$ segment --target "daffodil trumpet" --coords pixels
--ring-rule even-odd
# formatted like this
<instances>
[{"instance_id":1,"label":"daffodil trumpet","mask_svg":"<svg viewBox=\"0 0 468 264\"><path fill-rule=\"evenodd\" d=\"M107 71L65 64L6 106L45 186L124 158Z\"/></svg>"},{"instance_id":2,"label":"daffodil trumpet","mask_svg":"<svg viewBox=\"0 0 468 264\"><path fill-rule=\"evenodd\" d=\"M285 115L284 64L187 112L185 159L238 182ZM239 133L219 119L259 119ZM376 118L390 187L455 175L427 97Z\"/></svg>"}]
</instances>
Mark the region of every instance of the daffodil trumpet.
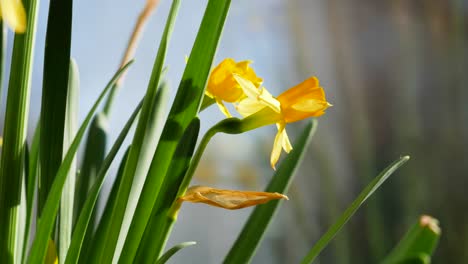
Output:
<instances>
[{"instance_id":1,"label":"daffodil trumpet","mask_svg":"<svg viewBox=\"0 0 468 264\"><path fill-rule=\"evenodd\" d=\"M240 75L234 74L234 77L242 89L247 97L239 102L236 106L236 110L245 117L245 125L249 127L251 123L261 126L272 124L276 124L278 129L274 142L270 160L271 165L275 170L275 166L279 159L282 149L288 153L293 149L286 131L286 124L312 117L317 117L323 115L326 109L332 105L326 101L324 90L319 86L319 81L316 77L312 77L284 92L276 98L269 93L264 87L258 88L249 80Z\"/></svg>"}]
</instances>

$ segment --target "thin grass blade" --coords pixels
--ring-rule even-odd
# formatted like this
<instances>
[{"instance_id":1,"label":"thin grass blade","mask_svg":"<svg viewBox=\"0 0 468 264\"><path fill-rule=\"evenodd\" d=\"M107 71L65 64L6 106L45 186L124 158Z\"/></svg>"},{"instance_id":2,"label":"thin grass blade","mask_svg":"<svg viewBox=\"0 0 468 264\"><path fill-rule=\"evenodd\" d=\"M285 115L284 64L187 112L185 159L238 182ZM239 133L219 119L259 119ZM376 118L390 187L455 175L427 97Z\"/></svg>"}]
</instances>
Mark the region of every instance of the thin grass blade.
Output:
<instances>
[{"instance_id":1,"label":"thin grass blade","mask_svg":"<svg viewBox=\"0 0 468 264\"><path fill-rule=\"evenodd\" d=\"M7 43L7 33L8 33L6 24L4 24L1 20L0 23L0 31L1 29L0 36L0 102L2 102L3 88L3 81L6 62L5 57L6 57Z\"/></svg>"},{"instance_id":2,"label":"thin grass blade","mask_svg":"<svg viewBox=\"0 0 468 264\"><path fill-rule=\"evenodd\" d=\"M85 132L99 104L120 75L127 69L130 63L117 72L100 95L87 115L71 145L61 165L60 166L54 181L52 185L44 207L43 214L38 223L36 236L31 249L28 260L31 263L42 263L45 257L50 236L51 236L55 220L59 206L62 189L67 178L68 172L77 150Z\"/></svg>"},{"instance_id":3,"label":"thin grass blade","mask_svg":"<svg viewBox=\"0 0 468 264\"><path fill-rule=\"evenodd\" d=\"M344 212L339 218L327 231L315 244L302 261L302 264L312 263L315 259L341 229L354 214L361 206L393 173L405 163L409 160L409 156L404 156L394 162L384 170L368 185L365 188L359 195Z\"/></svg>"},{"instance_id":4,"label":"thin grass blade","mask_svg":"<svg viewBox=\"0 0 468 264\"><path fill-rule=\"evenodd\" d=\"M92 237L86 237L90 243L85 243L82 248L79 260L80 263L89 263L93 259L95 259L97 254L101 252L104 245L103 241L105 240L105 226L109 225L111 213L114 206L117 195L118 189L122 181L123 174L125 166L127 161L131 146L129 146L126 151L124 156L120 162L116 178L113 184L108 198L105 204L103 214L99 222L98 228L95 233ZM96 250L89 250L94 249Z\"/></svg>"},{"instance_id":5,"label":"thin grass blade","mask_svg":"<svg viewBox=\"0 0 468 264\"><path fill-rule=\"evenodd\" d=\"M114 257L118 258L121 252L117 248L118 239L122 231L122 236L126 235L126 230L121 230L122 225L126 211L132 187L141 155L145 153L146 143L144 142L146 133L149 128L148 122L155 105L156 96L166 53L168 48L169 40L173 29L180 4L180 0L173 0L168 19L163 33L151 76L148 86L135 134L132 143L132 145L122 179L122 183L119 187L114 207L111 214L109 226L102 227L106 229L104 233L106 238L103 242L105 243L102 252L95 258L91 260L97 263L106 263L111 262Z\"/></svg>"},{"instance_id":6,"label":"thin grass blade","mask_svg":"<svg viewBox=\"0 0 468 264\"><path fill-rule=\"evenodd\" d=\"M185 131L179 143L172 159L169 171L174 176L166 179L162 188L165 191L160 193L150 219L150 224L145 231L142 240L140 241L138 250L135 259L131 256L132 251L123 251L127 253L119 259L120 263L133 262L139 263L149 259L157 259L163 250L171 229L176 219L169 213L176 199L182 182L189 167L198 138L200 127L200 119L194 118ZM128 239L126 243L127 246L137 244L133 241Z\"/></svg>"},{"instance_id":7,"label":"thin grass blade","mask_svg":"<svg viewBox=\"0 0 468 264\"><path fill-rule=\"evenodd\" d=\"M272 219L280 204L280 201L272 201L266 204L257 206L250 216L237 239L224 260L224 263L249 263L260 243L268 226ZM310 142L316 130L317 124L315 118L311 123L306 126L297 141L295 142L293 150L282 163L271 180L265 191L270 192L286 193L307 150Z\"/></svg>"},{"instance_id":8,"label":"thin grass blade","mask_svg":"<svg viewBox=\"0 0 468 264\"><path fill-rule=\"evenodd\" d=\"M97 181L89 193L83 208L80 213L73 235L72 241L66 257L65 263L78 263L80 253L82 245L93 211L101 189L111 164L121 147L141 108L141 102L135 110L125 125L109 153L106 157L98 174Z\"/></svg>"},{"instance_id":9,"label":"thin grass blade","mask_svg":"<svg viewBox=\"0 0 468 264\"><path fill-rule=\"evenodd\" d=\"M2 152L1 159L0 182L0 259L5 263L16 263L20 261L22 255L17 253L22 247L24 237L18 237L19 229L25 227L19 225L18 211L20 207L21 197L21 191L23 182L26 134L28 118L33 58L33 49L35 41L36 25L38 9L37 5L39 1L33 0L25 0L23 2L27 15L27 28L25 34L16 34L14 40L8 90L7 101L4 123Z\"/></svg>"},{"instance_id":10,"label":"thin grass blade","mask_svg":"<svg viewBox=\"0 0 468 264\"><path fill-rule=\"evenodd\" d=\"M36 194L37 187L38 169L39 142L40 131L39 122L36 127L32 141L28 162L29 162L28 171L28 178L26 182L26 203L27 207L26 211L25 232L23 250L22 254L22 258L25 259L31 235L32 223L34 208L34 201Z\"/></svg>"},{"instance_id":11,"label":"thin grass blade","mask_svg":"<svg viewBox=\"0 0 468 264\"><path fill-rule=\"evenodd\" d=\"M191 246L196 245L196 242L192 241L188 241L190 242L184 242L175 246L170 249L165 253L158 259L153 263L155 264L164 264L175 254L180 250L187 247Z\"/></svg>"},{"instance_id":12,"label":"thin grass blade","mask_svg":"<svg viewBox=\"0 0 468 264\"><path fill-rule=\"evenodd\" d=\"M178 143L181 138L183 133L189 124L197 114L200 106L209 72L229 8L230 4L230 0L210 0L208 4L188 62L186 67L167 121L166 122L155 154L136 209L133 218L128 234L127 240L132 241L141 241L144 231L147 227L154 206L172 159ZM134 249L125 253L134 254Z\"/></svg>"},{"instance_id":13,"label":"thin grass blade","mask_svg":"<svg viewBox=\"0 0 468 264\"><path fill-rule=\"evenodd\" d=\"M163 81L158 90L152 111L148 119L147 126L144 137L144 147L142 147L139 160L135 172L133 183L131 187L129 198L124 217L117 245L116 252L121 252L124 245L125 239L132 220L139 197L151 163L152 158L156 149L158 141L160 137L166 116L166 109L168 98L169 87L167 83Z\"/></svg>"},{"instance_id":14,"label":"thin grass blade","mask_svg":"<svg viewBox=\"0 0 468 264\"><path fill-rule=\"evenodd\" d=\"M47 197L55 176L62 161L64 151L63 150L66 106L67 100L70 56L72 20L72 0L50 0L44 56L43 83L41 109L41 119L40 156L41 170L39 181L38 216L42 216L42 209Z\"/></svg>"},{"instance_id":15,"label":"thin grass blade","mask_svg":"<svg viewBox=\"0 0 468 264\"><path fill-rule=\"evenodd\" d=\"M60 202L58 233L58 244L59 262L62 263L64 262L71 239L73 224L73 218L74 196L77 170L76 165L76 156L72 162L62 192L62 196ZM79 76L78 67L75 61L71 58L69 66L68 91L67 95L66 110L64 126L64 132L63 153L66 153L72 141L76 134L78 126L79 85Z\"/></svg>"},{"instance_id":16,"label":"thin grass blade","mask_svg":"<svg viewBox=\"0 0 468 264\"><path fill-rule=\"evenodd\" d=\"M87 198L88 193L97 178L97 174L104 160L105 156L108 134L108 117L101 113L98 113L93 119L87 136L83 159L83 160L76 184L75 197L75 204L74 208L76 218L80 213L82 208ZM90 223L94 226L94 220Z\"/></svg>"}]
</instances>

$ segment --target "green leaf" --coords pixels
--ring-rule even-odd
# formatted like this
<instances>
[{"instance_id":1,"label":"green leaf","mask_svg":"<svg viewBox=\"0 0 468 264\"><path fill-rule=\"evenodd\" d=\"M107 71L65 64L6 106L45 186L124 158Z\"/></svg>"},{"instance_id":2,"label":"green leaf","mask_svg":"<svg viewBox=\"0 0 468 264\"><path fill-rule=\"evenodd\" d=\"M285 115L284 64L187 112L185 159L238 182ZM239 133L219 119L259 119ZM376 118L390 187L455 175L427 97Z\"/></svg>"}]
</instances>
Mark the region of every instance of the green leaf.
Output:
<instances>
[{"instance_id":1,"label":"green leaf","mask_svg":"<svg viewBox=\"0 0 468 264\"><path fill-rule=\"evenodd\" d=\"M42 209L55 176L62 161L64 151L63 150L66 106L67 101L70 55L72 19L72 0L51 0L49 7L49 14L47 22L47 27L44 56L43 83L41 109L41 121L40 153L39 157L41 166L40 167L38 209L38 215L42 216Z\"/></svg>"},{"instance_id":2,"label":"green leaf","mask_svg":"<svg viewBox=\"0 0 468 264\"><path fill-rule=\"evenodd\" d=\"M108 136L108 117L101 112L96 114L91 123L89 131L87 136L84 153L83 161L80 172L77 178L75 193L75 199L74 214L76 218L79 215L87 198L90 189L97 179L97 175L106 155L106 148ZM95 222L93 219L89 222L94 227Z\"/></svg>"},{"instance_id":3,"label":"green leaf","mask_svg":"<svg viewBox=\"0 0 468 264\"><path fill-rule=\"evenodd\" d=\"M23 250L22 254L22 258L25 259L30 239L30 235L34 210L34 199L36 195L37 184L38 172L38 163L40 132L39 122L36 127L32 141L31 148L29 156L28 177L26 184L26 203L27 207L26 211L25 232Z\"/></svg>"},{"instance_id":4,"label":"green leaf","mask_svg":"<svg viewBox=\"0 0 468 264\"><path fill-rule=\"evenodd\" d=\"M73 217L74 197L76 176L77 172L76 165L76 157L72 162L62 192L62 196L60 202L59 225L58 240L58 251L60 263L62 263L66 256L68 248L70 244L73 225ZM75 61L71 58L69 67L68 91L67 96L64 134L63 151L65 154L67 150L76 134L78 123L79 88L79 76L78 67Z\"/></svg>"},{"instance_id":5,"label":"green leaf","mask_svg":"<svg viewBox=\"0 0 468 264\"><path fill-rule=\"evenodd\" d=\"M116 155L120 149L122 144L139 112L141 108L141 102L135 110L127 122L117 139L109 153L106 157L98 174L97 180L90 192L89 191L88 197L81 211L73 233L72 241L66 257L65 263L78 263L80 253L83 241L97 200L102 186L106 177L109 168Z\"/></svg>"},{"instance_id":6,"label":"green leaf","mask_svg":"<svg viewBox=\"0 0 468 264\"><path fill-rule=\"evenodd\" d=\"M188 241L190 242L185 242L177 245L171 248L158 259L153 263L158 264L163 264L167 262L170 258L180 250L186 247L196 245L196 242L192 241Z\"/></svg>"},{"instance_id":7,"label":"green leaf","mask_svg":"<svg viewBox=\"0 0 468 264\"><path fill-rule=\"evenodd\" d=\"M425 215L420 217L419 221L415 223L398 244L382 263L385 264L408 263L425 263L424 259L428 259L430 263L430 258L437 246L441 233L441 231L437 220L429 216Z\"/></svg>"},{"instance_id":8,"label":"green leaf","mask_svg":"<svg viewBox=\"0 0 468 264\"><path fill-rule=\"evenodd\" d=\"M131 146L127 148L124 156L120 162L116 178L112 185L112 187L108 198L105 204L103 214L100 220L94 236L88 238L92 238L85 241L89 241L83 245L83 249L81 251L79 262L82 263L88 263L92 260L96 258L96 254L98 254L101 252L104 245L103 241L106 239L103 226L109 225L111 215L113 207L114 207L118 189L121 184L122 180L123 172L127 161ZM96 250L89 250L94 249Z\"/></svg>"},{"instance_id":9,"label":"green leaf","mask_svg":"<svg viewBox=\"0 0 468 264\"><path fill-rule=\"evenodd\" d=\"M3 82L5 66L6 60L5 60L7 48L7 37L8 33L7 29L7 25L0 21L0 31L1 29L0 36L0 102L2 101L3 87Z\"/></svg>"},{"instance_id":10,"label":"green leaf","mask_svg":"<svg viewBox=\"0 0 468 264\"><path fill-rule=\"evenodd\" d=\"M148 259L157 259L161 253L167 240L170 231L176 219L170 214L174 201L176 201L180 186L187 172L197 141L200 128L200 119L194 118L185 131L177 146L175 153L171 161L169 171L172 176L165 179L162 189L165 192L160 192L155 206L153 209L150 222L144 233L142 240L140 241L136 257L133 260L133 248L137 243L127 238L126 245L131 247L128 249L124 248L125 255L119 260L122 263L130 262L141 263Z\"/></svg>"},{"instance_id":11,"label":"green leaf","mask_svg":"<svg viewBox=\"0 0 468 264\"><path fill-rule=\"evenodd\" d=\"M148 128L148 122L155 105L157 89L160 79L165 57L169 44L169 40L172 33L178 11L180 0L174 0L172 4L168 19L161 40L157 55L154 64L150 80L144 100L141 112L129 155L123 174L122 183L119 187L114 207L111 214L109 225L103 226L106 239L102 242L105 244L101 253L91 260L95 263L107 263L111 262L114 256L118 257L121 251L117 249L118 240L125 214L132 187L140 158L145 151L146 145L144 138ZM94 250L101 247L93 247Z\"/></svg>"},{"instance_id":12,"label":"green leaf","mask_svg":"<svg viewBox=\"0 0 468 264\"><path fill-rule=\"evenodd\" d=\"M31 263L42 263L45 257L48 241L52 233L53 228L60 201L63 186L67 178L68 172L82 138L99 104L111 87L122 73L126 70L131 62L117 72L100 95L87 115L71 145L61 165L60 166L54 181L52 185L44 207L43 213L37 225L37 233L30 252L28 261Z\"/></svg>"},{"instance_id":13,"label":"green leaf","mask_svg":"<svg viewBox=\"0 0 468 264\"><path fill-rule=\"evenodd\" d=\"M365 188L359 195L344 212L339 218L315 244L302 261L301 263L304 264L313 262L320 253L328 244L341 229L360 207L382 184L400 167L409 160L409 156L404 156L394 162L383 171L368 185Z\"/></svg>"},{"instance_id":14,"label":"green leaf","mask_svg":"<svg viewBox=\"0 0 468 264\"><path fill-rule=\"evenodd\" d=\"M161 134L166 115L166 110L169 86L163 81L158 90L152 113L149 115L147 126L144 137L144 147L142 147L139 160L135 171L135 175L131 189L120 233L117 246L117 251L121 252L130 226L139 197L155 151Z\"/></svg>"},{"instance_id":15,"label":"green leaf","mask_svg":"<svg viewBox=\"0 0 468 264\"><path fill-rule=\"evenodd\" d=\"M146 180L128 233L128 241L140 241L147 226L160 189L164 181L177 145L181 138L183 133L191 121L197 114L201 102L213 59L230 5L230 0L210 0L208 4L198 33L177 92L176 96L164 128Z\"/></svg>"},{"instance_id":16,"label":"green leaf","mask_svg":"<svg viewBox=\"0 0 468 264\"><path fill-rule=\"evenodd\" d=\"M25 34L16 34L14 40L11 63L3 133L3 143L1 159L0 184L0 259L7 264L21 261L21 254L17 255L18 247L20 250L23 243L23 237L18 237L19 231L25 227L19 225L18 211L20 206L21 192L22 184L23 180L25 147L30 95L32 66L33 64L33 50L35 39L37 15L38 11L37 6L38 1L32 0L24 0L23 2L27 15L27 28Z\"/></svg>"},{"instance_id":17,"label":"green leaf","mask_svg":"<svg viewBox=\"0 0 468 264\"><path fill-rule=\"evenodd\" d=\"M249 263L260 243L269 224L278 208L280 201L270 201L269 203L257 206L250 216L243 228L237 239L224 260L224 263ZM298 168L302 161L310 141L316 130L317 124L315 118L303 131L299 139L295 142L293 150L287 156L280 166L271 180L265 191L270 192L286 193L293 179Z\"/></svg>"}]
</instances>

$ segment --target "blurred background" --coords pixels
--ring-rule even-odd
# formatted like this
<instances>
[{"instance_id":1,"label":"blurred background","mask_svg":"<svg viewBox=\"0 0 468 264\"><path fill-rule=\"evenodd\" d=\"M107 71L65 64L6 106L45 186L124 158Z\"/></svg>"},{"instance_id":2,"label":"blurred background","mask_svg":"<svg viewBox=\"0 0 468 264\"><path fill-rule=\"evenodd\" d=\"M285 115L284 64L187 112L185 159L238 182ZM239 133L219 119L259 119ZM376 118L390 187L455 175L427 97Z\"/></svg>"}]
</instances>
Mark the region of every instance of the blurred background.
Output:
<instances>
[{"instance_id":1,"label":"blurred background","mask_svg":"<svg viewBox=\"0 0 468 264\"><path fill-rule=\"evenodd\" d=\"M369 181L394 160L403 155L411 155L411 160L390 179L363 207L322 254L319 263L375 263L387 253L421 214L430 214L440 220L443 235L433 263L468 263L468 113L468 30L468 2L463 0L416 0L412 1L396 0L379 1L365 0L277 0L263 1L237 0L232 3L214 64L229 56L237 60L251 59L257 74L265 79L264 85L276 95L312 75L317 76L333 106L320 118L318 131L288 195L290 199L282 205L253 261L257 263L297 263ZM72 47L72 55L80 66L81 84L81 118L85 114L118 65L137 16L144 4L144 0L81 0L75 2ZM211 142L196 175L196 183L222 188L262 190L273 174L268 162L276 128L271 126L238 136L219 135ZM170 263L220 263L235 239L251 210L228 211L202 205L184 204L168 246L185 241L197 241L198 245L182 250ZM170 0L162 0L148 25L136 54L136 60L117 99L116 107L111 116L110 130L118 132L146 89L159 41L170 4ZM171 101L185 66L184 56L189 54L206 5L204 1L183 1L169 50L167 80L172 85ZM40 12L31 102L30 135L39 116L44 41L48 3L42 0ZM203 131L224 117L215 106L201 113ZM287 127L292 142L304 124L299 123Z\"/></svg>"}]
</instances>

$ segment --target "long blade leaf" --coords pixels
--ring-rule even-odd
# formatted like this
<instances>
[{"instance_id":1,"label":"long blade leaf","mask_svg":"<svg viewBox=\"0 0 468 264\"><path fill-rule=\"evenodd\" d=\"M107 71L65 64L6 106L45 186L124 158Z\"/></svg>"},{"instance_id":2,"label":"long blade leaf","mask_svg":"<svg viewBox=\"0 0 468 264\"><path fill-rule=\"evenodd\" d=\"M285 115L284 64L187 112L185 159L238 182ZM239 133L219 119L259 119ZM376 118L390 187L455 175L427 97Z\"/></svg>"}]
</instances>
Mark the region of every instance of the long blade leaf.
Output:
<instances>
[{"instance_id":1,"label":"long blade leaf","mask_svg":"<svg viewBox=\"0 0 468 264\"><path fill-rule=\"evenodd\" d=\"M170 249L165 253L158 259L153 263L158 264L163 264L167 262L170 258L180 250L187 247L191 246L196 245L196 242L192 241L188 241L190 242L184 242L175 246Z\"/></svg>"},{"instance_id":2,"label":"long blade leaf","mask_svg":"<svg viewBox=\"0 0 468 264\"><path fill-rule=\"evenodd\" d=\"M174 176L166 179L162 187L165 192L160 192L157 199L157 203L153 209L150 224L145 231L137 252L136 258L133 260L131 254L126 253L119 261L125 263L129 261L139 263L143 262L147 259L157 259L163 250L170 231L176 219L169 213L173 204L176 199L182 182L189 167L197 141L200 128L200 119L194 118L185 131L183 136L180 140L172 160L169 170ZM136 244L134 241L126 240L126 245Z\"/></svg>"},{"instance_id":3,"label":"long blade leaf","mask_svg":"<svg viewBox=\"0 0 468 264\"><path fill-rule=\"evenodd\" d=\"M249 263L260 243L267 228L280 204L280 201L270 201L269 203L257 206L250 216L233 246L226 257L223 263ZM311 140L316 130L317 124L315 118L303 131L299 139L295 142L293 150L282 163L271 180L265 191L270 192L286 193L303 158Z\"/></svg>"},{"instance_id":4,"label":"long blade leaf","mask_svg":"<svg viewBox=\"0 0 468 264\"><path fill-rule=\"evenodd\" d=\"M169 167L172 158L183 133L191 121L197 114L204 92L205 85L209 74L210 69L230 5L230 0L210 0L208 4L188 62L181 81L173 104L164 128L146 180L129 230L127 240L132 241L141 241L144 231L147 227L155 203ZM134 255L135 247L133 244L131 251L124 251Z\"/></svg>"},{"instance_id":5,"label":"long blade leaf","mask_svg":"<svg viewBox=\"0 0 468 264\"><path fill-rule=\"evenodd\" d=\"M106 147L108 135L108 120L107 116L99 112L92 120L86 141L83 160L76 184L75 195L75 204L74 208L75 212L75 216L78 216L87 198L88 193L97 178L98 171L102 164L106 154Z\"/></svg>"},{"instance_id":6,"label":"long blade leaf","mask_svg":"<svg viewBox=\"0 0 468 264\"><path fill-rule=\"evenodd\" d=\"M48 245L48 241L51 235L59 205L63 186L67 178L68 172L77 150L83 136L99 104L105 96L106 94L118 78L128 67L131 62L117 72L100 95L87 115L71 145L61 165L60 166L47 198L42 215L38 222L37 233L30 252L28 261L31 263L43 263Z\"/></svg>"},{"instance_id":7,"label":"long blade leaf","mask_svg":"<svg viewBox=\"0 0 468 264\"><path fill-rule=\"evenodd\" d=\"M141 108L141 102L135 110L125 125L113 146L109 153L106 157L98 174L97 180L90 192L81 212L74 230L73 237L66 258L65 263L78 263L81 248L88 226L90 220L100 191L106 177L109 167L120 149L123 142L135 120Z\"/></svg>"},{"instance_id":8,"label":"long blade leaf","mask_svg":"<svg viewBox=\"0 0 468 264\"><path fill-rule=\"evenodd\" d=\"M113 183L110 193L104 207L103 213L95 233L91 236L89 236L89 231L85 239L88 238L89 243L85 243L81 251L79 262L82 263L88 263L92 260L97 258L95 254L99 254L102 250L103 246L106 245L102 242L106 239L103 227L109 225L111 219L110 218L116 199L119 186L121 185L123 174L130 150L132 146L129 146L126 151L119 165L117 173L116 178Z\"/></svg>"},{"instance_id":9,"label":"long blade leaf","mask_svg":"<svg viewBox=\"0 0 468 264\"><path fill-rule=\"evenodd\" d=\"M21 247L23 237L18 237L20 229L25 227L19 225L18 210L20 206L21 190L23 181L25 146L28 118L33 58L33 49L35 41L38 9L38 0L23 0L24 6L27 13L27 26L25 34L16 34L14 40L10 73L3 134L3 143L1 159L0 184L0 259L7 264L21 261L21 255L17 255L17 248Z\"/></svg>"},{"instance_id":10,"label":"long blade leaf","mask_svg":"<svg viewBox=\"0 0 468 264\"><path fill-rule=\"evenodd\" d=\"M26 253L28 248L31 234L30 235L32 224L34 206L34 199L36 195L37 186L38 170L39 141L40 131L40 127L38 122L33 138L30 151L29 158L28 178L26 186L26 197L27 203L25 229L25 235L22 255L23 260L26 256Z\"/></svg>"},{"instance_id":11,"label":"long blade leaf","mask_svg":"<svg viewBox=\"0 0 468 264\"><path fill-rule=\"evenodd\" d=\"M70 244L73 225L73 216L74 198L76 175L77 171L76 166L76 158L73 160L68 173L67 179L63 187L62 196L60 203L59 226L59 231L58 235L59 243L59 259L60 263L63 263L67 253L68 248ZM73 58L70 62L69 70L68 89L66 107L64 134L64 140L63 145L65 154L66 152L76 134L78 125L79 86L79 76L78 67Z\"/></svg>"},{"instance_id":12,"label":"long blade leaf","mask_svg":"<svg viewBox=\"0 0 468 264\"><path fill-rule=\"evenodd\" d=\"M125 166L122 183L119 187L114 207L111 214L109 226L103 226L106 239L103 241L105 244L101 253L95 258L91 260L97 263L106 263L111 262L113 258L120 256L120 250L116 250L119 236L122 231L125 236L126 230L121 229L123 223L132 186L141 155L145 152L146 144L144 141L148 126L148 120L153 110L156 98L157 90L159 83L166 53L169 45L169 41L174 25L180 3L180 0L174 0L172 4L166 26L162 36L161 41L155 61L150 81L147 90L136 130L127 162Z\"/></svg>"},{"instance_id":13,"label":"long blade leaf","mask_svg":"<svg viewBox=\"0 0 468 264\"><path fill-rule=\"evenodd\" d=\"M327 231L315 244L302 261L301 263L305 264L313 262L320 253L328 244L341 229L360 207L392 174L400 167L409 160L409 156L404 156L394 162L383 171L368 185L365 188L359 195L344 212L339 218Z\"/></svg>"},{"instance_id":14,"label":"long blade leaf","mask_svg":"<svg viewBox=\"0 0 468 264\"><path fill-rule=\"evenodd\" d=\"M67 100L70 56L73 0L51 0L49 8L44 56L43 84L42 91L41 114L41 131L39 155L41 172L39 179L38 216L41 216L43 206L48 195L49 190L63 158L63 149L66 107Z\"/></svg>"}]
</instances>

